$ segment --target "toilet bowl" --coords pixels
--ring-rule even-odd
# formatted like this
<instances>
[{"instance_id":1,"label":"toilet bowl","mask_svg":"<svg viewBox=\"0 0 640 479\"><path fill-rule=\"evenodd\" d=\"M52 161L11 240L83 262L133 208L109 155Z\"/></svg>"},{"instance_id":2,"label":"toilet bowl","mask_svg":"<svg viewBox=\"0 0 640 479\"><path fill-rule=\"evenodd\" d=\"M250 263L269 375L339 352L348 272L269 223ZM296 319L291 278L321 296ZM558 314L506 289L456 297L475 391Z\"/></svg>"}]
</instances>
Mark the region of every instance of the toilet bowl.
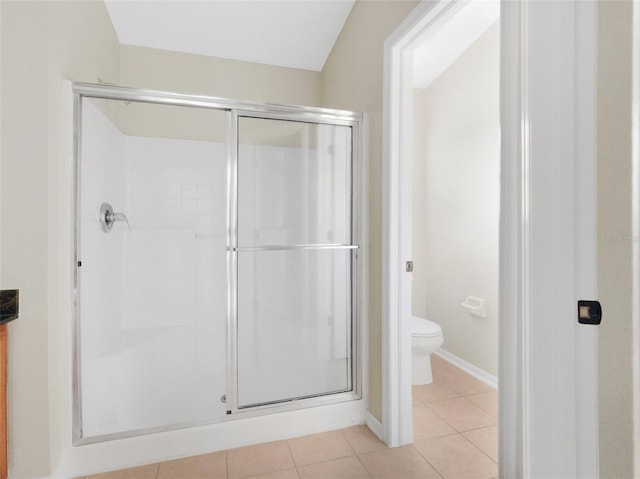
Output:
<instances>
[{"instance_id":1,"label":"toilet bowl","mask_svg":"<svg viewBox=\"0 0 640 479\"><path fill-rule=\"evenodd\" d=\"M437 350L443 343L443 333L441 328L438 324L426 319L414 316L412 319L412 385L419 385L428 384L433 381L430 358L430 354Z\"/></svg>"}]
</instances>

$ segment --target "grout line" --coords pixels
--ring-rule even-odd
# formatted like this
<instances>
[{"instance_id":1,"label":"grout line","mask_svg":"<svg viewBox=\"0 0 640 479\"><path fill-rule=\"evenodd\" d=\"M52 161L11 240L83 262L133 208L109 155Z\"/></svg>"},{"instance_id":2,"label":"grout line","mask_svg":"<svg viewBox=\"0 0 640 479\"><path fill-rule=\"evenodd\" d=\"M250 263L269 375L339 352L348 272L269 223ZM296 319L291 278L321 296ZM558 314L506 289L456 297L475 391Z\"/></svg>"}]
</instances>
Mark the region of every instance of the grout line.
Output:
<instances>
[{"instance_id":1,"label":"grout line","mask_svg":"<svg viewBox=\"0 0 640 479\"><path fill-rule=\"evenodd\" d=\"M358 455L354 453L354 454L350 455L331 458L320 461L307 464L300 465L296 465L296 469L301 468L323 464L334 461L342 459L345 459L356 456Z\"/></svg>"},{"instance_id":2,"label":"grout line","mask_svg":"<svg viewBox=\"0 0 640 479\"><path fill-rule=\"evenodd\" d=\"M362 461L359 454L356 454L355 456L360 464L361 464L367 475L370 479L372 477L365 465Z\"/></svg>"},{"instance_id":3,"label":"grout line","mask_svg":"<svg viewBox=\"0 0 640 479\"><path fill-rule=\"evenodd\" d=\"M444 479L444 477L440 472L421 452L414 444L410 444L417 453L418 453L420 457L422 457L425 462L436 472L440 478ZM446 436L441 436L444 437Z\"/></svg>"},{"instance_id":4,"label":"grout line","mask_svg":"<svg viewBox=\"0 0 640 479\"><path fill-rule=\"evenodd\" d=\"M492 391L488 391L473 393L466 395L467 396L475 396L484 394L497 393L498 391L494 389L490 390Z\"/></svg>"},{"instance_id":5,"label":"grout line","mask_svg":"<svg viewBox=\"0 0 640 479\"><path fill-rule=\"evenodd\" d=\"M461 435L463 433L456 430L456 432L450 434L446 434L439 436L437 436L427 440L427 441L432 440L436 440L441 438L453 436L457 435Z\"/></svg>"},{"instance_id":6,"label":"grout line","mask_svg":"<svg viewBox=\"0 0 640 479\"><path fill-rule=\"evenodd\" d=\"M293 463L296 470L296 475L297 473L299 477L298 470L298 465L296 461L295 457L292 451L290 443L290 439L287 439L286 442L289 453Z\"/></svg>"},{"instance_id":7,"label":"grout line","mask_svg":"<svg viewBox=\"0 0 640 479\"><path fill-rule=\"evenodd\" d=\"M492 427L497 427L497 424L493 424L495 425L490 425L478 427L473 429L468 429L470 430L463 431L463 433L475 431Z\"/></svg>"},{"instance_id":8,"label":"grout line","mask_svg":"<svg viewBox=\"0 0 640 479\"><path fill-rule=\"evenodd\" d=\"M497 465L497 462L491 457L486 453L479 447L463 434L460 435L475 448L483 454L493 462Z\"/></svg>"},{"instance_id":9,"label":"grout line","mask_svg":"<svg viewBox=\"0 0 640 479\"><path fill-rule=\"evenodd\" d=\"M353 454L351 455L356 455L357 457L357 454L354 447L353 447L351 443L343 431L347 428L342 428L344 429L339 429L338 432L339 432Z\"/></svg>"},{"instance_id":10,"label":"grout line","mask_svg":"<svg viewBox=\"0 0 640 479\"><path fill-rule=\"evenodd\" d=\"M437 411L426 405L431 411L454 430L458 433L462 434L462 433L483 428L497 426L498 422L496 417L490 414L481 408L480 408L470 401L463 396L462 398L466 399L468 403L474 406L480 411L489 416L496 419L496 424L490 424L472 429L463 431L460 430L448 421ZM459 397L454 399L460 399ZM449 400L444 400L447 401Z\"/></svg>"},{"instance_id":11,"label":"grout line","mask_svg":"<svg viewBox=\"0 0 640 479\"><path fill-rule=\"evenodd\" d=\"M158 478L159 470L160 466L160 462L159 461L156 465L156 469L154 477L156 479Z\"/></svg>"},{"instance_id":12,"label":"grout line","mask_svg":"<svg viewBox=\"0 0 640 479\"><path fill-rule=\"evenodd\" d=\"M416 441L415 441L410 445L414 445L417 443L423 443L427 442L436 441L443 438L448 437L459 435L463 434L462 433L456 430L455 432L451 433L428 438L429 439L423 439Z\"/></svg>"},{"instance_id":13,"label":"grout line","mask_svg":"<svg viewBox=\"0 0 640 479\"><path fill-rule=\"evenodd\" d=\"M330 431L327 432L340 432L343 438L347 444L352 454L328 459L320 461L307 464L301 464L299 465L296 461L291 449L289 442L291 440L286 440L288 448L296 469L303 467L326 463L332 461L346 458L356 456L358 455L347 438L343 432L343 428L338 430ZM325 434L323 433L317 433L320 434Z\"/></svg>"}]
</instances>

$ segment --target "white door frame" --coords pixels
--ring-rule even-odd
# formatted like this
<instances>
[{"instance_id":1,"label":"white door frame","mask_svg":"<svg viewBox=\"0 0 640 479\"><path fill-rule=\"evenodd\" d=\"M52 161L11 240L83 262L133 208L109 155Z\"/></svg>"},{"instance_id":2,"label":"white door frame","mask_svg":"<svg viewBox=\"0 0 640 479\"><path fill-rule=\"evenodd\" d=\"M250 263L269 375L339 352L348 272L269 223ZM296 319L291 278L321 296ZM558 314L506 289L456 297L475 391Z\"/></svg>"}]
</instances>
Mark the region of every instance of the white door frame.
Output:
<instances>
[{"instance_id":1,"label":"white door frame","mask_svg":"<svg viewBox=\"0 0 640 479\"><path fill-rule=\"evenodd\" d=\"M501 3L501 163L500 283L500 477L598 477L597 378L597 328L576 323L576 300L595 298L595 66L596 2L541 2L522 0ZM391 447L412 442L411 399L410 279L404 272L404 262L411 259L410 227L411 215L411 103L412 47L429 27L448 10L462 5L463 0L423 0L385 42L383 199L382 420L383 438Z\"/></svg>"}]
</instances>

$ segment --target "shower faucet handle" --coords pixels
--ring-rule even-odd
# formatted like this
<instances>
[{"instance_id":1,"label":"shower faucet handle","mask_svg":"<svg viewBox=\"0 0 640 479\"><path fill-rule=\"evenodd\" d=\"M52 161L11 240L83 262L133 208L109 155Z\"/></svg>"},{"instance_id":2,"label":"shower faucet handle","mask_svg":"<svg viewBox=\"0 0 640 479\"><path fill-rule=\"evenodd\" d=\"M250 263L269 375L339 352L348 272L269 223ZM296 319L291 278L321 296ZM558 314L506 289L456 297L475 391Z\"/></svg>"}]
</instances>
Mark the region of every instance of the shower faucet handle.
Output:
<instances>
[{"instance_id":1,"label":"shower faucet handle","mask_svg":"<svg viewBox=\"0 0 640 479\"><path fill-rule=\"evenodd\" d=\"M123 213L112 213L110 217L112 221L112 222L121 221L126 222L128 225L128 220L125 214Z\"/></svg>"},{"instance_id":2,"label":"shower faucet handle","mask_svg":"<svg viewBox=\"0 0 640 479\"><path fill-rule=\"evenodd\" d=\"M110 232L113 226L116 221L120 221L125 222L130 230L131 228L129 221L124 213L115 213L112 207L109 203L105 202L101 205L100 211L100 215L99 217L102 229L105 232Z\"/></svg>"}]
</instances>

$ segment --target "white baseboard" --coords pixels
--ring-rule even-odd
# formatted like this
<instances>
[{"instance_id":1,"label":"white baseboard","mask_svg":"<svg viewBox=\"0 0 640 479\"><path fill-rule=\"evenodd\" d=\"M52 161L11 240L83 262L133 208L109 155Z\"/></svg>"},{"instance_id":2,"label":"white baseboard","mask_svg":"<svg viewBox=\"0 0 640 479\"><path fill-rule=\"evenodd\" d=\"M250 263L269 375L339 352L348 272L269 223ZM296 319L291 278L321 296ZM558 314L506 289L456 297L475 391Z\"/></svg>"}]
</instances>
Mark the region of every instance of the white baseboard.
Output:
<instances>
[{"instance_id":1,"label":"white baseboard","mask_svg":"<svg viewBox=\"0 0 640 479\"><path fill-rule=\"evenodd\" d=\"M366 420L366 424L369 429L380 439L384 442L383 435L383 427L381 422L374 416L369 412L367 412Z\"/></svg>"},{"instance_id":2,"label":"white baseboard","mask_svg":"<svg viewBox=\"0 0 640 479\"><path fill-rule=\"evenodd\" d=\"M498 389L498 378L495 376L468 362L449 352L441 348L434 353L443 359L479 380L495 389Z\"/></svg>"}]
</instances>

